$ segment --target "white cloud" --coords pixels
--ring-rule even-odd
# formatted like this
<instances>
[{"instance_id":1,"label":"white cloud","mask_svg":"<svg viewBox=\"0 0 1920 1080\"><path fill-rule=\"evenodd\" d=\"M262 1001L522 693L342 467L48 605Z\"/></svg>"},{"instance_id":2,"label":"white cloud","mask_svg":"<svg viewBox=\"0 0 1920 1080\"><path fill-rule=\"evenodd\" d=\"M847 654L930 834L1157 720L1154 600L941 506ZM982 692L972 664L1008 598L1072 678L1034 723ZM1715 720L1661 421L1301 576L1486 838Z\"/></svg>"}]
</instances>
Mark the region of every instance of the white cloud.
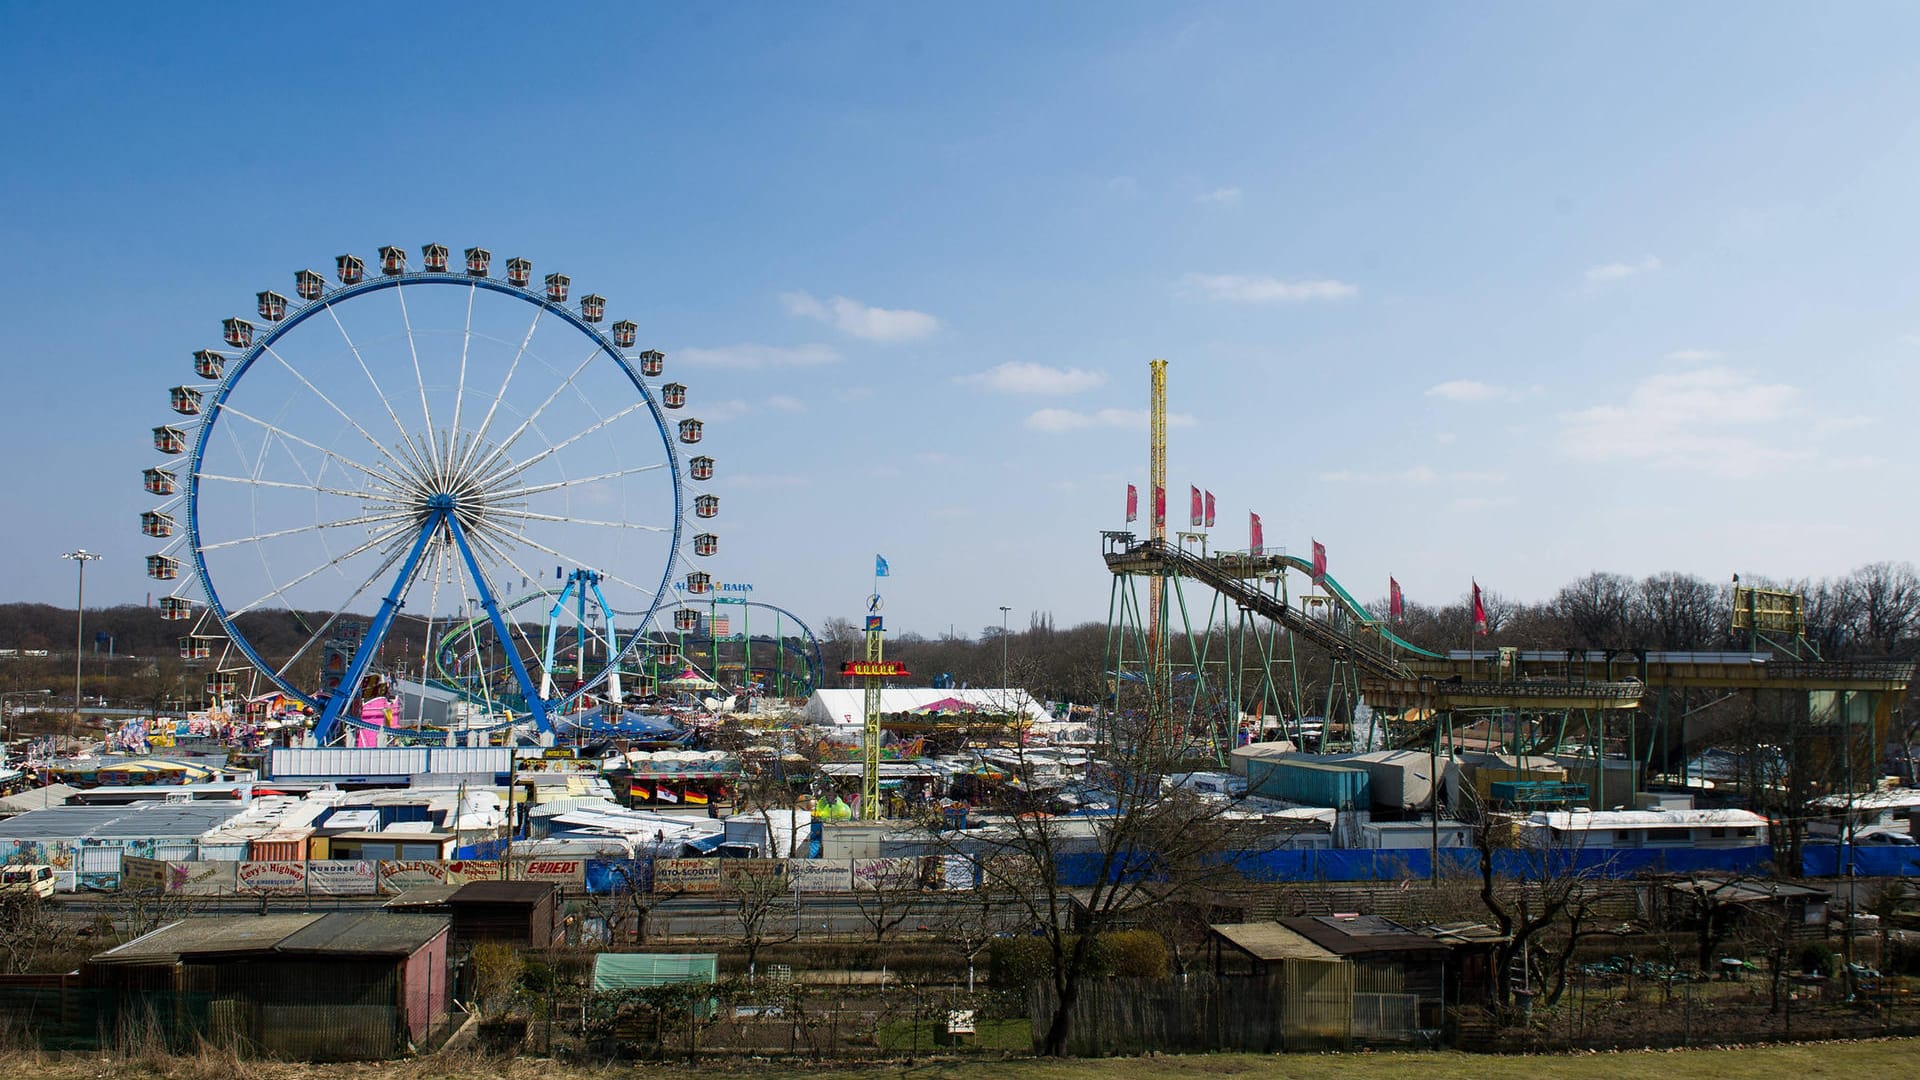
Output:
<instances>
[{"instance_id":1,"label":"white cloud","mask_svg":"<svg viewBox=\"0 0 1920 1080\"><path fill-rule=\"evenodd\" d=\"M806 412L808 407L805 402L797 398L785 395L775 395L768 398L765 403L768 408L778 411L791 413Z\"/></svg>"},{"instance_id":2,"label":"white cloud","mask_svg":"<svg viewBox=\"0 0 1920 1080\"><path fill-rule=\"evenodd\" d=\"M1901 336L1899 340L1901 344L1912 346L1920 346L1920 334L1914 334L1910 333Z\"/></svg>"},{"instance_id":3,"label":"white cloud","mask_svg":"<svg viewBox=\"0 0 1920 1080\"><path fill-rule=\"evenodd\" d=\"M1680 363L1703 363L1721 359L1723 354L1716 350L1696 348L1686 348L1670 351L1666 356L1667 360Z\"/></svg>"},{"instance_id":4,"label":"white cloud","mask_svg":"<svg viewBox=\"0 0 1920 1080\"><path fill-rule=\"evenodd\" d=\"M1348 299L1358 294L1357 286L1342 281L1327 279L1291 281L1265 276L1189 273L1182 280L1184 287L1204 293L1209 299L1246 303L1284 303Z\"/></svg>"},{"instance_id":5,"label":"white cloud","mask_svg":"<svg viewBox=\"0 0 1920 1080\"><path fill-rule=\"evenodd\" d=\"M824 344L813 344L794 346L776 346L753 344L738 344L706 348L690 347L679 350L669 358L698 366L747 369L816 366L836 363L843 359L836 349Z\"/></svg>"},{"instance_id":6,"label":"white cloud","mask_svg":"<svg viewBox=\"0 0 1920 1080\"><path fill-rule=\"evenodd\" d=\"M1148 410L1105 409L1089 412L1055 408L1045 408L1030 414L1025 425L1034 430L1057 433L1098 427L1134 430L1146 430L1150 424ZM1167 418L1168 427L1188 427L1196 423L1192 414L1170 413Z\"/></svg>"},{"instance_id":7,"label":"white cloud","mask_svg":"<svg viewBox=\"0 0 1920 1080\"><path fill-rule=\"evenodd\" d=\"M957 383L979 386L1004 393L1046 395L1073 394L1100 386L1108 380L1105 373L1074 368L1066 369L1016 361L1002 364L983 372L955 377Z\"/></svg>"},{"instance_id":8,"label":"white cloud","mask_svg":"<svg viewBox=\"0 0 1920 1080\"><path fill-rule=\"evenodd\" d=\"M752 412L752 406L747 402L737 399L729 399L700 407L698 413L701 418L710 422L732 420Z\"/></svg>"},{"instance_id":9,"label":"white cloud","mask_svg":"<svg viewBox=\"0 0 1920 1080\"><path fill-rule=\"evenodd\" d=\"M1242 189L1236 186L1227 186L1208 191L1197 196L1196 201L1201 204L1233 207L1240 204L1242 196Z\"/></svg>"},{"instance_id":10,"label":"white cloud","mask_svg":"<svg viewBox=\"0 0 1920 1080\"><path fill-rule=\"evenodd\" d=\"M1590 267L1585 272L1586 281L1596 283L1621 280L1662 269L1661 259L1650 255L1636 262L1615 262Z\"/></svg>"},{"instance_id":11,"label":"white cloud","mask_svg":"<svg viewBox=\"0 0 1920 1080\"><path fill-rule=\"evenodd\" d=\"M870 400L875 396L872 388L867 386L850 386L836 389L833 394L838 400L849 403Z\"/></svg>"},{"instance_id":12,"label":"white cloud","mask_svg":"<svg viewBox=\"0 0 1920 1080\"><path fill-rule=\"evenodd\" d=\"M1413 486L1425 487L1444 482L1448 487L1468 486L1497 486L1505 483L1507 478L1503 473L1480 471L1459 471L1443 473L1425 465L1416 465L1403 470L1380 472L1349 470L1339 470L1320 474L1319 480L1328 483Z\"/></svg>"},{"instance_id":13,"label":"white cloud","mask_svg":"<svg viewBox=\"0 0 1920 1080\"><path fill-rule=\"evenodd\" d=\"M823 301L804 291L782 293L780 298L789 313L831 325L842 332L866 340L888 342L913 340L930 336L941 327L940 319L932 315L908 309L889 309L871 306L843 296L836 296Z\"/></svg>"},{"instance_id":14,"label":"white cloud","mask_svg":"<svg viewBox=\"0 0 1920 1080\"><path fill-rule=\"evenodd\" d=\"M1479 381L1462 379L1445 381L1430 387L1424 392L1425 396L1456 402L1479 402L1511 399L1517 395L1510 389Z\"/></svg>"},{"instance_id":15,"label":"white cloud","mask_svg":"<svg viewBox=\"0 0 1920 1080\"><path fill-rule=\"evenodd\" d=\"M814 478L809 474L772 474L738 473L726 477L727 486L734 488L758 490L765 489L783 489L812 486Z\"/></svg>"},{"instance_id":16,"label":"white cloud","mask_svg":"<svg viewBox=\"0 0 1920 1080\"><path fill-rule=\"evenodd\" d=\"M1560 448L1574 459L1596 463L1630 462L1730 476L1751 476L1767 468L1813 456L1795 426L1780 423L1797 413L1801 390L1791 385L1759 383L1747 374L1724 367L1708 367L1685 372L1656 374L1637 383L1623 404L1597 406L1561 415Z\"/></svg>"},{"instance_id":17,"label":"white cloud","mask_svg":"<svg viewBox=\"0 0 1920 1080\"><path fill-rule=\"evenodd\" d=\"M1127 197L1132 197L1137 195L1139 191L1139 185L1133 177L1127 176L1116 176L1109 179L1105 185L1110 192Z\"/></svg>"}]
</instances>

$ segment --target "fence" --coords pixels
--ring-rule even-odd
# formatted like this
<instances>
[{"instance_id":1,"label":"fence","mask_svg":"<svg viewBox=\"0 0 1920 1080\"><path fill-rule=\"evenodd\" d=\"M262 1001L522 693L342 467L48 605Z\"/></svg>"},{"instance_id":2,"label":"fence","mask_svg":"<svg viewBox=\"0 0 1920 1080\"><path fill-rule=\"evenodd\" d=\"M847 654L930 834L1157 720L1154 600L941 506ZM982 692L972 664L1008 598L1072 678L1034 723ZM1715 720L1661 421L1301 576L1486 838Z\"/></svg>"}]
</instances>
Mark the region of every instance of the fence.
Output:
<instances>
[{"instance_id":1,"label":"fence","mask_svg":"<svg viewBox=\"0 0 1920 1080\"><path fill-rule=\"evenodd\" d=\"M1075 1056L1133 1055L1146 1052L1197 1053L1221 1051L1268 1052L1346 1047L1356 1041L1404 1041L1413 1037L1417 1002L1413 995L1355 994L1351 965L1308 961L1284 961L1278 974L1247 976L1191 976L1183 980L1084 979L1072 1007L1066 1053ZM1027 995L1035 1048L1039 1049L1060 1001L1051 983L1035 982Z\"/></svg>"}]
</instances>

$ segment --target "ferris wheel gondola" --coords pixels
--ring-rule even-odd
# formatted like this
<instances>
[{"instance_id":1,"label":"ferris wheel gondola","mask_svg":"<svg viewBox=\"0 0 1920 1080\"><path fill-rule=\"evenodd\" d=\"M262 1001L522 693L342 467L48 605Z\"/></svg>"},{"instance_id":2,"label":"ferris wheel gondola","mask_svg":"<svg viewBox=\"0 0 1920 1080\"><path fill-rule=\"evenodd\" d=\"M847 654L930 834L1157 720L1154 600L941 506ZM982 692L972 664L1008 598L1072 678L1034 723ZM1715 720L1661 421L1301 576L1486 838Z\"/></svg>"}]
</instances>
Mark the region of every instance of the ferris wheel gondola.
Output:
<instances>
[{"instance_id":1,"label":"ferris wheel gondola","mask_svg":"<svg viewBox=\"0 0 1920 1080\"><path fill-rule=\"evenodd\" d=\"M140 515L143 532L167 543L147 560L150 577L182 583L160 605L169 620L209 616L239 654L281 690L317 712L316 737L323 741L350 715L346 707L399 619L425 621L429 636L472 611L483 611L502 658L538 726L604 681L639 644L682 564L683 547L710 554L710 532L689 543L683 518L712 516L688 500L684 483L712 476L712 458L684 472L680 448L703 438L698 418L670 420L665 410L686 405L686 387L648 384L665 371L665 355L653 349L630 357L639 324L624 319L603 330L608 300L591 293L569 305L570 277L551 272L535 287L529 259L508 259L506 281L491 277L491 253L468 247L463 267L451 268L448 248L429 243L416 271L400 246L382 246L373 267L351 253L335 259L335 285L310 268L294 274L296 300L269 289L255 294L255 316L223 319L220 338L231 351L194 350L192 371L200 381L171 387L168 404L180 418L152 430L154 449L169 459L143 470L144 489L167 500ZM608 606L644 613L609 633L596 665L564 690L541 686L542 650L535 631L504 613L517 583L523 593L553 565L591 568ZM362 617L369 622L342 671L327 676L339 692L322 691L306 674L339 627ZM268 648L258 620L278 608L292 613L295 641Z\"/></svg>"}]
</instances>

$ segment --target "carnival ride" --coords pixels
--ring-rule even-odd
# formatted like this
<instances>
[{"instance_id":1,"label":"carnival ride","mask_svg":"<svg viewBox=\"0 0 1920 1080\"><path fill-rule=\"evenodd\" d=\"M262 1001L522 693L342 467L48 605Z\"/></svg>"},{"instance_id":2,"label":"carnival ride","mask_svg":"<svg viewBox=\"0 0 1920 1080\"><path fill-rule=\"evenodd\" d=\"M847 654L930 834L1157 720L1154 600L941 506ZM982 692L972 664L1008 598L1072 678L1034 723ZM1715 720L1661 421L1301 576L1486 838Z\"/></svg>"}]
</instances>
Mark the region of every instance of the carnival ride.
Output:
<instances>
[{"instance_id":1,"label":"carnival ride","mask_svg":"<svg viewBox=\"0 0 1920 1080\"><path fill-rule=\"evenodd\" d=\"M1408 642L1328 573L1303 558L1261 550L1205 552L1206 533L1183 532L1171 543L1165 529L1164 423L1150 424L1151 535L1104 531L1104 558L1112 579L1106 664L1112 713L1146 718L1121 737L1156 739L1191 755L1223 759L1246 721L1273 721L1297 743L1325 749L1456 748L1462 727L1478 726L1482 748L1517 755L1557 748L1600 760L1619 757L1646 771L1673 770L1724 733L1725 720L1711 707L1741 694L1777 694L1792 699L1820 738L1880 746L1894 705L1905 692L1916 665L1908 661L1825 662L1810 650L1799 599L1792 594L1736 587L1732 632L1748 634L1746 652L1487 648L1436 652ZM1165 408L1165 364L1154 361L1150 400L1156 422ZM1305 718L1316 708L1325 726L1310 732ZM1300 675L1307 658L1316 660L1314 679Z\"/></svg>"},{"instance_id":2,"label":"carnival ride","mask_svg":"<svg viewBox=\"0 0 1920 1080\"><path fill-rule=\"evenodd\" d=\"M528 259L510 258L500 279L485 248L466 249L464 266L450 265L446 246L427 244L416 271L401 247L382 247L374 268L350 253L337 257L334 284L312 269L295 273L295 300L269 289L255 296L258 319L226 318L221 333L231 354L207 348L194 352L194 382L171 387L169 401L180 419L153 429L153 445L166 459L143 470L145 490L166 500L140 516L142 531L166 544L146 561L151 578L177 583L159 605L164 619L198 620L188 643L219 637L267 681L317 714L314 736L322 742L358 718L347 709L402 612L424 623L430 643L470 611L481 612L526 715L542 731L643 646L686 558L712 556L718 537L690 528L718 515L717 495L688 496L685 483L713 477L713 458L680 456L704 436L699 418L669 419L688 399L682 383L650 384L664 374L665 355L652 349L632 355L639 326L626 319L604 326L608 300L592 293L570 304L571 279L551 272L536 286ZM505 617L550 560L592 574L596 603L631 614L618 627L609 619L598 651L568 689L551 682L548 642L536 643L526 624ZM315 620L296 618L296 643L269 651L251 636L241 617L275 609L324 613ZM329 643L349 642L347 659L318 686L306 676ZM684 587L695 595L708 591L711 575L688 568ZM369 608L364 634L340 634Z\"/></svg>"},{"instance_id":3,"label":"carnival ride","mask_svg":"<svg viewBox=\"0 0 1920 1080\"><path fill-rule=\"evenodd\" d=\"M704 603L681 598L655 611L655 627L605 679L600 693L576 697L573 710L553 717L559 727L597 731L618 725L623 706L685 694L725 690L786 698L804 697L820 684L823 662L819 642L805 622L788 610L764 602L714 598ZM544 652L539 670L543 684L570 692L600 666L596 660L612 643L603 629L637 615L586 600L595 593L590 578L570 576L566 587L527 592L502 608L507 612L527 606L545 609ZM491 701L511 710L526 711L507 665L499 657L490 619L477 614L447 629L434 650L434 665L439 683L473 701ZM770 614L773 634L753 634L748 621L753 608ZM723 603L741 611L740 631L712 614Z\"/></svg>"}]
</instances>

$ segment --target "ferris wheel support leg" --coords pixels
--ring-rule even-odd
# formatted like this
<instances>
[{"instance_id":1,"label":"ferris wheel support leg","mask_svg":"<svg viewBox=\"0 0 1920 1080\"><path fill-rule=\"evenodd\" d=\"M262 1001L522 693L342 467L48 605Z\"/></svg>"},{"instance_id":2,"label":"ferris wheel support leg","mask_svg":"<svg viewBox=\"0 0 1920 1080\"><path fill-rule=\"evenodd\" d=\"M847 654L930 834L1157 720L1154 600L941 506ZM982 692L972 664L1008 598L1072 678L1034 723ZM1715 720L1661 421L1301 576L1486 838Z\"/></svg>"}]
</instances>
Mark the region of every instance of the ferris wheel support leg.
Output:
<instances>
[{"instance_id":1,"label":"ferris wheel support leg","mask_svg":"<svg viewBox=\"0 0 1920 1080\"><path fill-rule=\"evenodd\" d=\"M617 706L621 704L623 700L619 666L621 658L617 648L619 638L615 628L615 611L605 598L597 574L590 582L593 596L601 608L607 629L606 648L608 659L607 699Z\"/></svg>"},{"instance_id":2,"label":"ferris wheel support leg","mask_svg":"<svg viewBox=\"0 0 1920 1080\"><path fill-rule=\"evenodd\" d=\"M481 604L493 626L497 641L510 641L507 628L496 599L477 563L466 536L457 519L448 514L446 520L457 547L479 594ZM537 692L517 650L509 648L504 650L513 675L521 686L539 731L551 735L553 728L547 711L545 697Z\"/></svg>"},{"instance_id":3,"label":"ferris wheel support leg","mask_svg":"<svg viewBox=\"0 0 1920 1080\"><path fill-rule=\"evenodd\" d=\"M359 691L360 684L391 627L394 617L403 605L403 599L436 529L443 520L449 520L446 508L435 508L421 528L419 536L362 641L356 650L341 679L338 690L329 698L314 730L315 743L325 745L339 722L341 714Z\"/></svg>"},{"instance_id":4,"label":"ferris wheel support leg","mask_svg":"<svg viewBox=\"0 0 1920 1080\"><path fill-rule=\"evenodd\" d=\"M542 676L538 696L544 699L552 697L552 674L556 660L556 643L559 621L564 612L567 601L575 587L575 580L569 577L558 595L553 606L548 613L544 636Z\"/></svg>"}]
</instances>

